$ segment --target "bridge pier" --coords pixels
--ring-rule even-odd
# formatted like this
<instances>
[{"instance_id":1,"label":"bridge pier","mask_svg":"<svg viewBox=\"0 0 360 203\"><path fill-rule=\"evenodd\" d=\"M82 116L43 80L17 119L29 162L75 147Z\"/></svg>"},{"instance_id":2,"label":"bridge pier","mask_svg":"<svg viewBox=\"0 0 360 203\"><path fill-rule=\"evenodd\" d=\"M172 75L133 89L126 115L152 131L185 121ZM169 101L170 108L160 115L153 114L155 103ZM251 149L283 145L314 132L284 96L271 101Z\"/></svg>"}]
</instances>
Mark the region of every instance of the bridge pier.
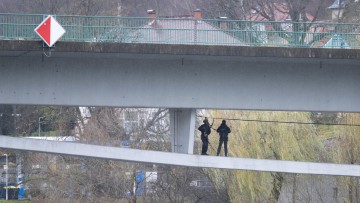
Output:
<instances>
[{"instance_id":1,"label":"bridge pier","mask_svg":"<svg viewBox=\"0 0 360 203\"><path fill-rule=\"evenodd\" d=\"M182 153L189 154L193 154L194 140L195 123L196 109L171 109L169 110L170 118L170 137L172 145L172 152Z\"/></svg>"}]
</instances>

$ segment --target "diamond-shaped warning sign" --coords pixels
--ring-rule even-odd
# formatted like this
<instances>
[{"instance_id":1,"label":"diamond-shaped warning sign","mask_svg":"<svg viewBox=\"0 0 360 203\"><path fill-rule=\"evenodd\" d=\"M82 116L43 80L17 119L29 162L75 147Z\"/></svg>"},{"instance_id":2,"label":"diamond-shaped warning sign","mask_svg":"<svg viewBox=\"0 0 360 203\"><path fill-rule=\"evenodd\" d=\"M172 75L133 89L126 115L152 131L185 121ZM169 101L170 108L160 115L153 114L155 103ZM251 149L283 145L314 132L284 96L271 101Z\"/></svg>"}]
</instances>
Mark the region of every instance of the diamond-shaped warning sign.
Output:
<instances>
[{"instance_id":1,"label":"diamond-shaped warning sign","mask_svg":"<svg viewBox=\"0 0 360 203\"><path fill-rule=\"evenodd\" d=\"M50 15L44 19L34 30L49 47L52 47L62 36L66 31L65 30L57 21L53 16Z\"/></svg>"}]
</instances>

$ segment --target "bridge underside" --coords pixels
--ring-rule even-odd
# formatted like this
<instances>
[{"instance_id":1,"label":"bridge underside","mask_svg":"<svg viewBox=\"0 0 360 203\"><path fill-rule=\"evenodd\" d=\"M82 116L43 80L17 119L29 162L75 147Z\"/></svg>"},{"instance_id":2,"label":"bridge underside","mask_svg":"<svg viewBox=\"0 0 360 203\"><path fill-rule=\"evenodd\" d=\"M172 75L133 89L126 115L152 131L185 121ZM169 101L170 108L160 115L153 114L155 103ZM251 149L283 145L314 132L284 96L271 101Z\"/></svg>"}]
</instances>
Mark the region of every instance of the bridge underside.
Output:
<instances>
[{"instance_id":1,"label":"bridge underside","mask_svg":"<svg viewBox=\"0 0 360 203\"><path fill-rule=\"evenodd\" d=\"M0 104L17 104L93 106L140 107L183 108L196 109L200 108L219 109L283 110L306 111L335 111L360 112L359 99L360 75L359 50L331 50L283 48L202 46L180 45L82 43L61 42L52 50L51 57L44 56L43 52L50 54L48 49L42 49L40 42L24 42L0 41Z\"/></svg>"}]
</instances>

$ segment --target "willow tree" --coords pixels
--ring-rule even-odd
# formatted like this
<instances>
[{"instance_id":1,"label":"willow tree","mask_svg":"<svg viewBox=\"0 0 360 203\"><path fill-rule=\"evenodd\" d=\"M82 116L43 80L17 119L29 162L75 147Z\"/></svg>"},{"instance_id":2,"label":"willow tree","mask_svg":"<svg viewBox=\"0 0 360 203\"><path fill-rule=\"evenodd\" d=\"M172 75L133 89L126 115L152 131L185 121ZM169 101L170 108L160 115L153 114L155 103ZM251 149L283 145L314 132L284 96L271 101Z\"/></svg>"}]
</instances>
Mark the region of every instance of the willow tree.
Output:
<instances>
[{"instance_id":1,"label":"willow tree","mask_svg":"<svg viewBox=\"0 0 360 203\"><path fill-rule=\"evenodd\" d=\"M305 161L322 162L325 157L322 143L317 135L315 126L308 124L298 124L311 122L310 113L302 112L267 112L245 111L209 111L210 119L215 117L214 128L219 125L222 119L226 119L232 131L229 136L229 156L235 157L265 159L282 160ZM271 172L233 171L208 170L210 176L218 187L226 187L232 202L277 202L279 198L284 181L284 174ZM210 138L210 143L218 143L218 136L214 133ZM271 122L263 122L265 121L277 121L292 122L294 123ZM210 149L211 154L215 153L214 149Z\"/></svg>"},{"instance_id":2,"label":"willow tree","mask_svg":"<svg viewBox=\"0 0 360 203\"><path fill-rule=\"evenodd\" d=\"M360 164L360 156L359 158L360 150L360 126L359 128L360 120L360 113L345 113L340 117L342 117L341 122L342 126L337 126L336 132L337 131L339 136L333 139L331 150L333 153L334 162L338 163L347 164ZM354 177L338 177L338 188L343 192L348 194L342 194L342 196L352 203L355 202L359 202L360 198L360 191L358 179Z\"/></svg>"}]
</instances>

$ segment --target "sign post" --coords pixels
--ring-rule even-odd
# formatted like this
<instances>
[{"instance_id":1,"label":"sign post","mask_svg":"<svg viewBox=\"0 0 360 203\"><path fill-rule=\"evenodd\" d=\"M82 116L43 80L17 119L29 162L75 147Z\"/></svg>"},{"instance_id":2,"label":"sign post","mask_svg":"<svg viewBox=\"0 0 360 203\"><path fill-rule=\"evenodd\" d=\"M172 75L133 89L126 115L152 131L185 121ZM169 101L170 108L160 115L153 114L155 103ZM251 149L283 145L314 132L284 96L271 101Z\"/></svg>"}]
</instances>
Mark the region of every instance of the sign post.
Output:
<instances>
[{"instance_id":1,"label":"sign post","mask_svg":"<svg viewBox=\"0 0 360 203\"><path fill-rule=\"evenodd\" d=\"M65 30L58 22L53 16L49 15L36 27L34 31L35 31L40 38L50 47L52 47L63 35L66 31Z\"/></svg>"}]
</instances>

